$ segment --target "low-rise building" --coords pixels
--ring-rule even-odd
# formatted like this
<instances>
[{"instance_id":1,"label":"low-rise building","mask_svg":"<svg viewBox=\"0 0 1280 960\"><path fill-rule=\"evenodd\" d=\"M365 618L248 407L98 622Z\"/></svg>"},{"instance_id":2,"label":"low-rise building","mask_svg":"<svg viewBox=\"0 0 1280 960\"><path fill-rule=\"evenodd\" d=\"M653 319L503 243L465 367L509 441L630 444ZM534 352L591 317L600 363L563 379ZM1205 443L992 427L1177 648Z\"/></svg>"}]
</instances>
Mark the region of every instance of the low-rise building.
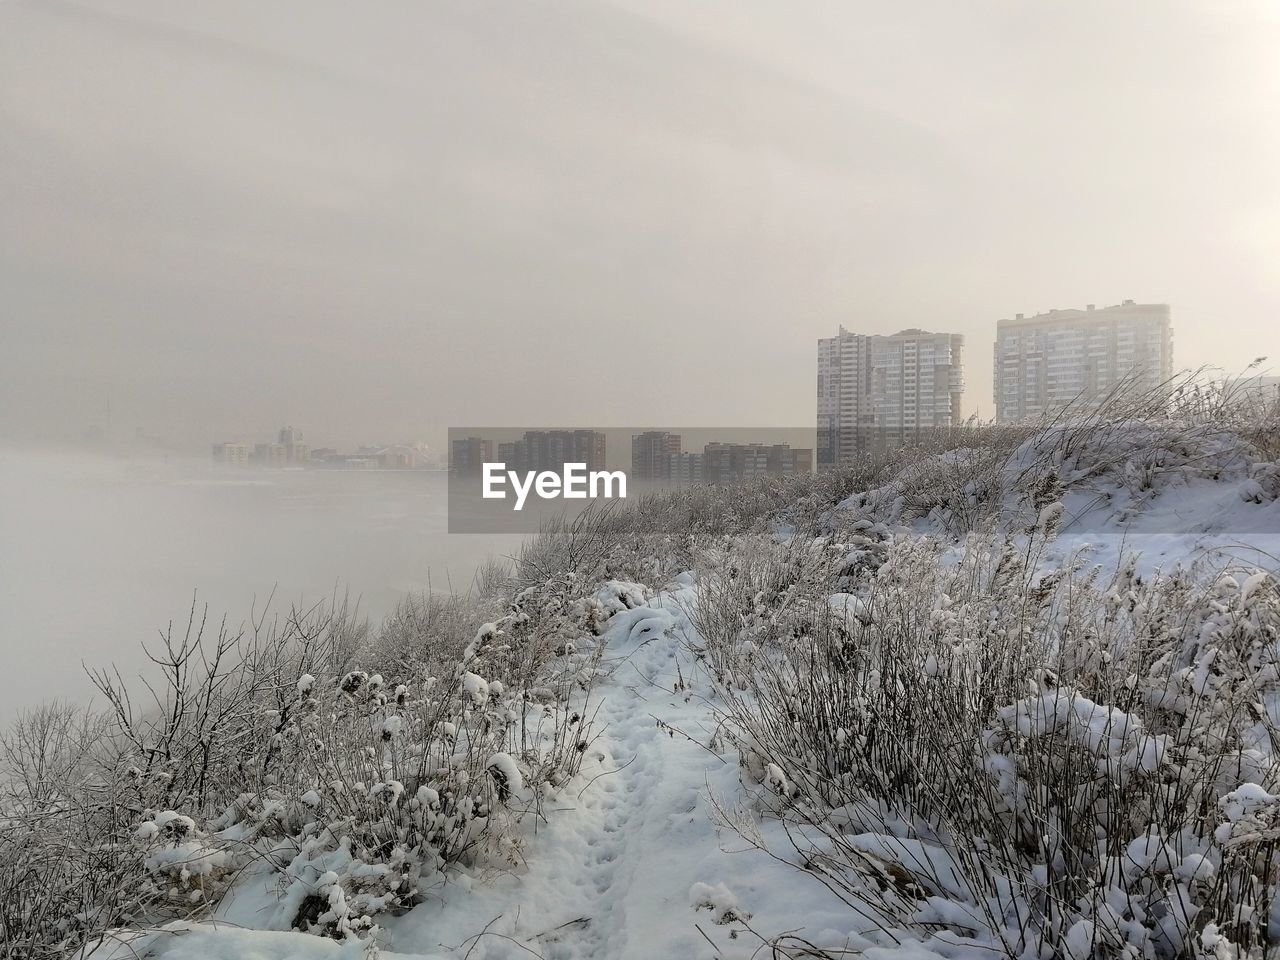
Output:
<instances>
[{"instance_id":1,"label":"low-rise building","mask_svg":"<svg viewBox=\"0 0 1280 960\"><path fill-rule=\"evenodd\" d=\"M806 448L791 448L789 444L741 444L712 442L705 446L703 469L705 481L712 484L724 484L750 480L765 476L782 476L811 472L813 467L813 450Z\"/></svg>"},{"instance_id":2,"label":"low-rise building","mask_svg":"<svg viewBox=\"0 0 1280 960\"><path fill-rule=\"evenodd\" d=\"M232 465L245 466L250 462L251 448L249 444L242 442L221 442L212 445L212 458L214 462Z\"/></svg>"}]
</instances>

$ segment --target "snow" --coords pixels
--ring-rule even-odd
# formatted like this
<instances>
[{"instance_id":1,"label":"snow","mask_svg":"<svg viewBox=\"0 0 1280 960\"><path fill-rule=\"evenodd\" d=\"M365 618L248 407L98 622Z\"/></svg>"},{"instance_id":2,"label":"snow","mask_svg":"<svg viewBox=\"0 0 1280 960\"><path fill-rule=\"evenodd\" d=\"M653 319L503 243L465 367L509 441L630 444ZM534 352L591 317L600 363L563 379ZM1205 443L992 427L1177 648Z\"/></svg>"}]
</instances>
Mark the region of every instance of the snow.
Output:
<instances>
[{"instance_id":1,"label":"snow","mask_svg":"<svg viewBox=\"0 0 1280 960\"><path fill-rule=\"evenodd\" d=\"M504 788L511 793L518 793L524 789L524 782L523 777L514 759L508 753L499 753L492 756L486 764L486 768L495 773L500 778Z\"/></svg>"},{"instance_id":2,"label":"snow","mask_svg":"<svg viewBox=\"0 0 1280 960\"><path fill-rule=\"evenodd\" d=\"M1230 793L1223 797L1219 804L1225 819L1233 823L1253 815L1260 810L1280 800L1280 798L1269 793L1256 783L1246 782Z\"/></svg>"},{"instance_id":3,"label":"snow","mask_svg":"<svg viewBox=\"0 0 1280 960\"><path fill-rule=\"evenodd\" d=\"M747 920L751 919L751 914L744 910L734 894L721 881L714 884L697 882L689 889L689 904L696 910L707 910L712 914L713 922L721 925L735 921Z\"/></svg>"},{"instance_id":4,"label":"snow","mask_svg":"<svg viewBox=\"0 0 1280 960\"><path fill-rule=\"evenodd\" d=\"M225 925L209 924L175 923L166 927L165 931L107 945L91 954L93 960L124 960L144 956L178 960L378 960L446 960L442 954L416 953L410 954L371 949L371 945L357 940L341 943L323 938L293 933L247 930Z\"/></svg>"},{"instance_id":5,"label":"snow","mask_svg":"<svg viewBox=\"0 0 1280 960\"><path fill-rule=\"evenodd\" d=\"M999 710L1000 717L1024 737L1043 736L1060 730L1098 759L1098 769L1102 776L1115 769L1152 772L1163 760L1167 746L1167 737L1146 734L1138 718L1117 709L1103 706L1067 688L1057 688Z\"/></svg>"},{"instance_id":6,"label":"snow","mask_svg":"<svg viewBox=\"0 0 1280 960\"><path fill-rule=\"evenodd\" d=\"M475 704L481 705L489 698L490 692L489 684L477 674L468 671L462 675L462 687Z\"/></svg>"}]
</instances>

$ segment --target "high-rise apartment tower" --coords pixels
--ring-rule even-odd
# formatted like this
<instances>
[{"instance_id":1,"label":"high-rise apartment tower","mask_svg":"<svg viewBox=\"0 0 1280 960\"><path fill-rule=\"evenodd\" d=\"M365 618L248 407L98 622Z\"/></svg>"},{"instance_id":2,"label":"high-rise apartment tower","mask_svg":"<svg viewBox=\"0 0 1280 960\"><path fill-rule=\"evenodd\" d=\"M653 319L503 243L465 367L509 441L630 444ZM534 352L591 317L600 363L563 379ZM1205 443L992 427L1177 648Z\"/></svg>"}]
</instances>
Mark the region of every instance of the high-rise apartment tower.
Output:
<instances>
[{"instance_id":1,"label":"high-rise apartment tower","mask_svg":"<svg viewBox=\"0 0 1280 960\"><path fill-rule=\"evenodd\" d=\"M1074 402L1087 404L1104 398L1123 381L1137 390L1150 389L1170 379L1173 373L1170 307L1166 304L1141 304L1126 299L1121 304L1099 309L1090 304L1084 309L1053 310L1028 317L1022 315L998 321L994 357L994 398L998 422L1014 422L1038 417Z\"/></svg>"},{"instance_id":2,"label":"high-rise apartment tower","mask_svg":"<svg viewBox=\"0 0 1280 960\"><path fill-rule=\"evenodd\" d=\"M819 468L827 468L849 460L864 452L905 443L924 430L957 426L962 420L961 402L964 388L962 335L910 329L891 335L868 335L853 333L841 327L837 336L818 340L817 416Z\"/></svg>"}]
</instances>

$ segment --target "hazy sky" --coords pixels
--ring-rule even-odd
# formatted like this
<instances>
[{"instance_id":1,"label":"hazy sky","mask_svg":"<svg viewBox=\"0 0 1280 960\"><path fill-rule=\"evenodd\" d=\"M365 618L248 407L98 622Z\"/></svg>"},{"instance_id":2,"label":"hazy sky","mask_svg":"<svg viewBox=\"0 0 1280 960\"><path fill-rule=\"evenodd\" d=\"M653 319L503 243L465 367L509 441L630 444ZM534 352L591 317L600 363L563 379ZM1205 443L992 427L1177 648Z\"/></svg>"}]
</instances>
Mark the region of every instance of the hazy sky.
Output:
<instances>
[{"instance_id":1,"label":"hazy sky","mask_svg":"<svg viewBox=\"0 0 1280 960\"><path fill-rule=\"evenodd\" d=\"M967 334L968 408L989 411L993 324L1003 315L1132 298L1173 304L1176 363L1241 366L1262 352L1280 360L1280 9L1272 2L965 0L812 3L693 0L347 3L0 0L0 438L72 431L101 420L108 401L116 424L189 439L261 438L280 422L296 423L313 442L433 437L450 424L795 424L813 419L814 340L838 327L884 333L910 325Z\"/></svg>"}]
</instances>

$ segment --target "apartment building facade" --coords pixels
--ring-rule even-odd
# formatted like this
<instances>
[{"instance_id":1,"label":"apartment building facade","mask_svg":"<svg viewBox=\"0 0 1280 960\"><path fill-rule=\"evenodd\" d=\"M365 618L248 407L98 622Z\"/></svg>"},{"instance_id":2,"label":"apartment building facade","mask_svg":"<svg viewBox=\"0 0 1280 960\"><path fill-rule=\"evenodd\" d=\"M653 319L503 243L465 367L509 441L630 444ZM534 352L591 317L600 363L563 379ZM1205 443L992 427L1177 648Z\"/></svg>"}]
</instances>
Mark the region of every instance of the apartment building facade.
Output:
<instances>
[{"instance_id":1,"label":"apartment building facade","mask_svg":"<svg viewBox=\"0 0 1280 960\"><path fill-rule=\"evenodd\" d=\"M452 473L462 475L479 475L483 469L483 463L493 461L492 439L484 437L469 436L456 438L451 441L449 466Z\"/></svg>"},{"instance_id":2,"label":"apartment building facade","mask_svg":"<svg viewBox=\"0 0 1280 960\"><path fill-rule=\"evenodd\" d=\"M667 454L665 470L668 475L667 479L673 486L684 487L704 483L706 479L705 464L705 454L688 451L682 451Z\"/></svg>"},{"instance_id":3,"label":"apartment building facade","mask_svg":"<svg viewBox=\"0 0 1280 960\"><path fill-rule=\"evenodd\" d=\"M872 450L905 443L924 430L957 426L962 420L963 386L963 335L909 329L890 335L867 335L850 332L842 326L837 336L818 340L817 415L819 469L829 468Z\"/></svg>"},{"instance_id":4,"label":"apartment building facade","mask_svg":"<svg viewBox=\"0 0 1280 960\"><path fill-rule=\"evenodd\" d=\"M703 474L706 482L712 484L727 484L757 479L766 476L786 476L813 471L813 450L808 448L793 448L788 444L734 443L713 442L705 445L702 462Z\"/></svg>"},{"instance_id":5,"label":"apartment building facade","mask_svg":"<svg viewBox=\"0 0 1280 960\"><path fill-rule=\"evenodd\" d=\"M1027 317L1021 314L998 321L994 357L994 396L997 421L1007 423L1033 419L1075 402L1086 404L1102 399L1122 383L1131 383L1134 389L1151 389L1173 376L1172 333L1169 304L1125 302L1098 310L1092 303L1084 309L1053 310Z\"/></svg>"},{"instance_id":6,"label":"apartment building facade","mask_svg":"<svg viewBox=\"0 0 1280 960\"><path fill-rule=\"evenodd\" d=\"M658 480L663 481L672 479L672 464L671 455L682 453L682 439L681 435L659 430L654 430L632 435L631 476L638 480Z\"/></svg>"},{"instance_id":7,"label":"apartment building facade","mask_svg":"<svg viewBox=\"0 0 1280 960\"><path fill-rule=\"evenodd\" d=\"M580 429L576 430L537 430L525 431L520 440L498 443L498 459L506 465L506 469L520 472L553 470L561 471L566 463L584 463L588 471L605 469L606 439L604 432Z\"/></svg>"}]
</instances>

